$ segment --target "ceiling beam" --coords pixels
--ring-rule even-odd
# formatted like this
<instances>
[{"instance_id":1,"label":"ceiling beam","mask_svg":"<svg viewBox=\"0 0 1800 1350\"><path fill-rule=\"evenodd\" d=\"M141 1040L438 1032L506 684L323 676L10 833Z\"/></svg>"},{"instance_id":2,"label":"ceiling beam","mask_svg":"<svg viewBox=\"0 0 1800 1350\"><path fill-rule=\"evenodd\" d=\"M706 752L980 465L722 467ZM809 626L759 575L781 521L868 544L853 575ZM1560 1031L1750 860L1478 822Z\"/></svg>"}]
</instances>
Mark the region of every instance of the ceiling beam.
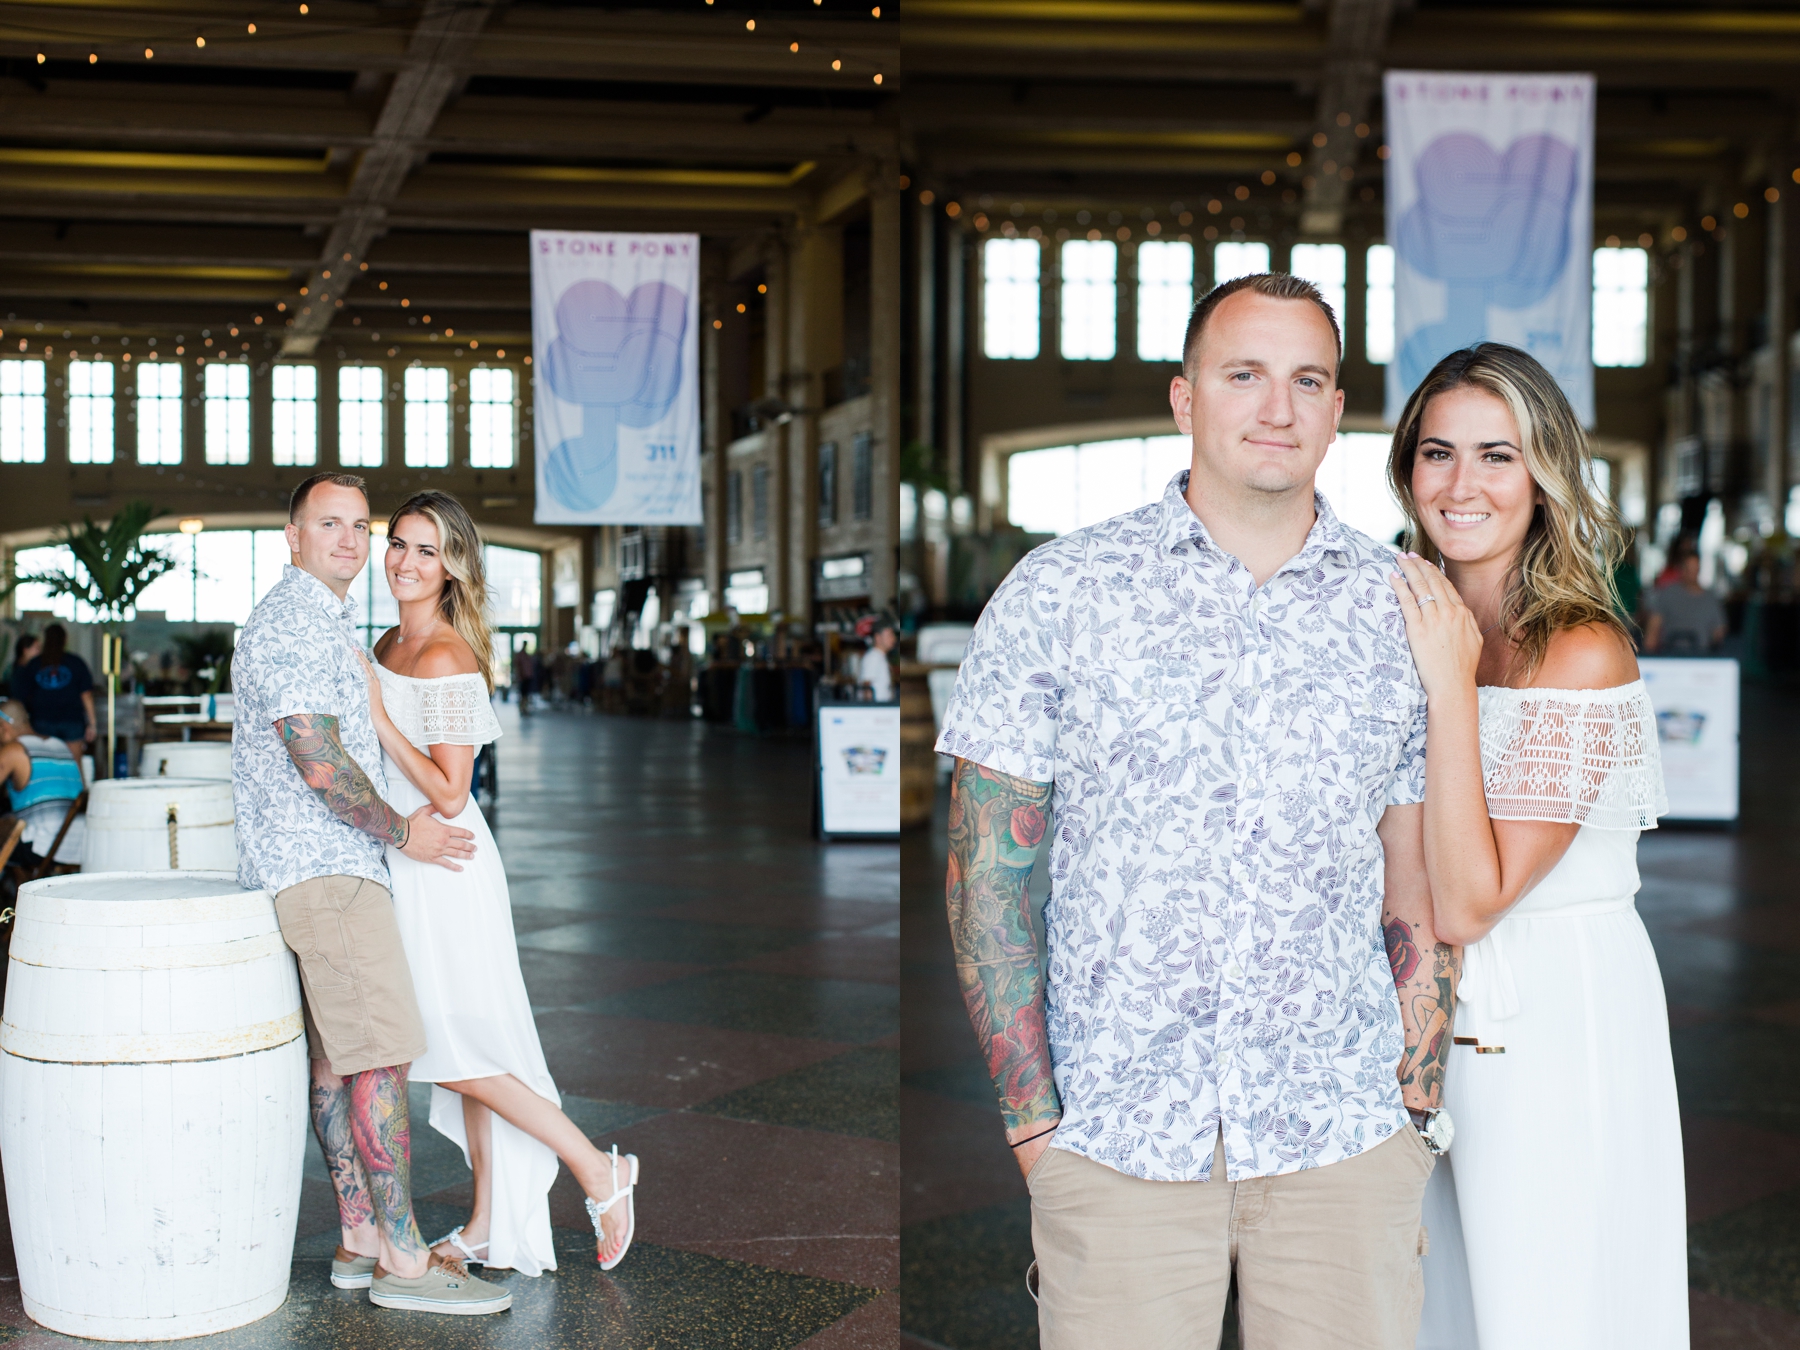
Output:
<instances>
[{"instance_id":1,"label":"ceiling beam","mask_svg":"<svg viewBox=\"0 0 1800 1350\"><path fill-rule=\"evenodd\" d=\"M294 356L310 353L343 304L342 293L363 262L369 246L386 222L387 207L399 194L421 156L421 144L451 94L475 45L474 40L495 12L494 0L429 0L408 42L407 64L396 74L371 136L348 183L347 199L329 236L322 256L302 294L307 300L290 319L283 351Z\"/></svg>"},{"instance_id":2,"label":"ceiling beam","mask_svg":"<svg viewBox=\"0 0 1800 1350\"><path fill-rule=\"evenodd\" d=\"M1319 94L1317 129L1313 136L1299 225L1302 234L1331 237L1339 233L1356 163L1370 131L1366 120L1381 79L1381 58L1394 8L1394 0L1331 0L1329 20L1330 46Z\"/></svg>"}]
</instances>

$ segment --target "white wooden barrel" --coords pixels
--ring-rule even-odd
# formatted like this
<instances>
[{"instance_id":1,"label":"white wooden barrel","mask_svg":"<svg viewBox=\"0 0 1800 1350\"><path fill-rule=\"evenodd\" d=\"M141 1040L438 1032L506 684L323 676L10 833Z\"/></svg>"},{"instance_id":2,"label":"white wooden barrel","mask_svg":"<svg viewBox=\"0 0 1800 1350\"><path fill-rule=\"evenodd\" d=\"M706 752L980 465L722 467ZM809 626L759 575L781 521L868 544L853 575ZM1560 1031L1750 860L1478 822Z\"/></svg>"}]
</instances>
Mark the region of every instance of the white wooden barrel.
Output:
<instances>
[{"instance_id":1,"label":"white wooden barrel","mask_svg":"<svg viewBox=\"0 0 1800 1350\"><path fill-rule=\"evenodd\" d=\"M232 789L230 782L185 778L101 779L90 792L81 866L88 872L132 872L156 870L235 870L237 866Z\"/></svg>"},{"instance_id":2,"label":"white wooden barrel","mask_svg":"<svg viewBox=\"0 0 1800 1350\"><path fill-rule=\"evenodd\" d=\"M171 777L231 781L231 748L230 742L199 742L168 741L150 743L144 746L140 758L139 776L144 778Z\"/></svg>"},{"instance_id":3,"label":"white wooden barrel","mask_svg":"<svg viewBox=\"0 0 1800 1350\"><path fill-rule=\"evenodd\" d=\"M216 1332L248 1323L278 1308L286 1298L299 1205L307 1124L308 1075L298 978L267 893L242 890L230 873L161 871L60 876L20 888L0 1032L0 1155L25 1311L59 1333L109 1340L162 1340Z\"/></svg>"}]
</instances>

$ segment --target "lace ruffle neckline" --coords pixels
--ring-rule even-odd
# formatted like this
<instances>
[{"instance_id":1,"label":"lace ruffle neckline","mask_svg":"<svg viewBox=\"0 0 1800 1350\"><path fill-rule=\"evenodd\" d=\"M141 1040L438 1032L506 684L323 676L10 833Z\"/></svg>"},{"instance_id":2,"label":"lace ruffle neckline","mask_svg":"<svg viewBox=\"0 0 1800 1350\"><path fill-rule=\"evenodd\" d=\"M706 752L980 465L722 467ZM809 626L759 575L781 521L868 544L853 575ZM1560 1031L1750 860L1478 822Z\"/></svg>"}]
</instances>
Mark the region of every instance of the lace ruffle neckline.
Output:
<instances>
[{"instance_id":1,"label":"lace ruffle neckline","mask_svg":"<svg viewBox=\"0 0 1800 1350\"><path fill-rule=\"evenodd\" d=\"M432 678L403 675L378 664L387 712L401 734L421 750L433 744L482 746L497 740L502 732L491 705L485 679L476 671Z\"/></svg>"},{"instance_id":2,"label":"lace ruffle neckline","mask_svg":"<svg viewBox=\"0 0 1800 1350\"><path fill-rule=\"evenodd\" d=\"M1484 686L1480 688L1480 733L1484 783L1491 818L1575 823L1604 829L1635 830L1655 828L1656 817L1668 809L1661 767L1656 718L1642 679L1610 689L1586 690Z\"/></svg>"}]
</instances>

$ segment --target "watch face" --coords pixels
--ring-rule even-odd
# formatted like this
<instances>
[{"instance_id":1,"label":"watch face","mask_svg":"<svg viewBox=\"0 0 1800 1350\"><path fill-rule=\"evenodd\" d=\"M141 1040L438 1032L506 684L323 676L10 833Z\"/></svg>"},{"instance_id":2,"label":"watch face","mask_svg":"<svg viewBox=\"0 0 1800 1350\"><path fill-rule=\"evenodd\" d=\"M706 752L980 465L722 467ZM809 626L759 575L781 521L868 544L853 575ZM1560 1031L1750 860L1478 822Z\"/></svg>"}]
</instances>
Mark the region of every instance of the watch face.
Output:
<instances>
[{"instance_id":1,"label":"watch face","mask_svg":"<svg viewBox=\"0 0 1800 1350\"><path fill-rule=\"evenodd\" d=\"M1439 1152L1449 1151L1454 1137L1454 1124L1448 1111L1440 1109L1432 1115L1427 1128L1427 1137Z\"/></svg>"}]
</instances>

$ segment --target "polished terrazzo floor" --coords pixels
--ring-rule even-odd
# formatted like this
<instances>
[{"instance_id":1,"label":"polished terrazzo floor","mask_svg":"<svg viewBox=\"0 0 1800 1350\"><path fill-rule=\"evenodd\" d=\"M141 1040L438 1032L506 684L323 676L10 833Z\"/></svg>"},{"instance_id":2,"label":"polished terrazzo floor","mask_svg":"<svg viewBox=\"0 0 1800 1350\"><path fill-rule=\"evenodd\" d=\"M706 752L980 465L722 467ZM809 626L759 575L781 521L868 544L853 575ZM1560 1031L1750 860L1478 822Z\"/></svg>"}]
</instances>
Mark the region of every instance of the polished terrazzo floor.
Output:
<instances>
[{"instance_id":1,"label":"polished terrazzo floor","mask_svg":"<svg viewBox=\"0 0 1800 1350\"><path fill-rule=\"evenodd\" d=\"M1692 1341L1697 1350L1800 1349L1800 895L1800 781L1800 694L1751 686L1744 691L1743 816L1736 830L1675 826L1643 836L1641 910L1661 963L1668 997L1686 1151ZM906 1038L902 1065L903 1181L903 1345L958 1350L1026 1350L1037 1345L1035 1311L1022 1281L1031 1258L1028 1201L1000 1133L991 1091L957 996L942 908L942 801L938 828L903 844L902 971Z\"/></svg>"},{"instance_id":2,"label":"polished terrazzo floor","mask_svg":"<svg viewBox=\"0 0 1800 1350\"><path fill-rule=\"evenodd\" d=\"M493 1317L451 1318L378 1309L327 1280L337 1216L316 1148L309 1148L290 1300L279 1312L248 1328L188 1343L233 1350L482 1347L486 1350L708 1350L886 1350L897 1338L899 1151L898 849L893 845L815 844L808 836L810 751L805 741L760 740L701 725L546 712L521 720L504 708L496 834L506 860L522 965L548 1062L570 1115L598 1144L641 1156L637 1239L625 1262L610 1275L598 1271L581 1195L565 1168L551 1194L559 1270L541 1277L499 1276L515 1293L513 1309ZM429 1088L413 1087L414 1185L421 1226L434 1238L467 1215L468 1173L459 1151L425 1124ZM21 1348L83 1344L39 1329L22 1314L9 1234L0 1245L0 1343Z\"/></svg>"}]
</instances>

